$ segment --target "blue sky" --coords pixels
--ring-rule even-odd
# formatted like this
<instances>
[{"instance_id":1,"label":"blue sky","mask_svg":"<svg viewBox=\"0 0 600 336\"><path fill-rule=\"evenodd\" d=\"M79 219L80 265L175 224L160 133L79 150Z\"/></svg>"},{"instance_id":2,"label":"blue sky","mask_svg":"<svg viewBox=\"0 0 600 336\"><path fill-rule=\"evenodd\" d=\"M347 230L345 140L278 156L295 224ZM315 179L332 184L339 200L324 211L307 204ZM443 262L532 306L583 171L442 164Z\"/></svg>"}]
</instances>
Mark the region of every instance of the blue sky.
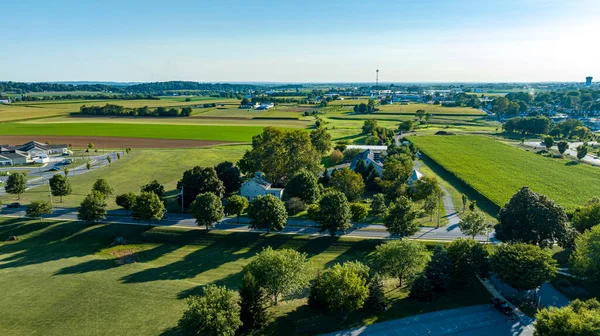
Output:
<instances>
[{"instance_id":1,"label":"blue sky","mask_svg":"<svg viewBox=\"0 0 600 336\"><path fill-rule=\"evenodd\" d=\"M380 69L380 79L385 82L508 81L581 81L588 75L600 76L600 0L488 0L340 1L315 0L293 1L202 1L183 1L93 0L81 1L22 0L3 3L0 21L0 80L39 81L95 80L100 81L163 81L168 80L225 81L334 82L373 82L375 69Z\"/></svg>"}]
</instances>

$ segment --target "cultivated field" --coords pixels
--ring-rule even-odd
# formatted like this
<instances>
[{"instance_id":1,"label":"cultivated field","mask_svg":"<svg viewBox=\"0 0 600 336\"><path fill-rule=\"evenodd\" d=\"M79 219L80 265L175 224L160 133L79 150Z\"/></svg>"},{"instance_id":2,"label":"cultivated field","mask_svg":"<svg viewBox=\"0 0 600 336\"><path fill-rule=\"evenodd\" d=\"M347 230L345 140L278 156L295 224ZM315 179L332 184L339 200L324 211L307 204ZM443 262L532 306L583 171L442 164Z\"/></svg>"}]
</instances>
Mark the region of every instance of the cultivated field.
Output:
<instances>
[{"instance_id":1,"label":"cultivated field","mask_svg":"<svg viewBox=\"0 0 600 336\"><path fill-rule=\"evenodd\" d=\"M184 297L200 293L201 286L212 283L235 289L239 286L243 267L266 246L295 249L308 255L311 277L326 267L349 260L365 261L380 240L335 239L285 235L273 235L160 228L126 225L103 225L87 226L79 222L27 221L16 219L0 219L0 317L0 334L8 336L17 335L170 335L186 307ZM311 335L433 311L489 302L488 295L479 282L459 291L449 291L431 303L419 303L407 298L407 290L396 289L397 281L391 279L386 285L385 292L391 303L391 309L377 315L364 309L353 313L346 318L313 310L306 306L306 293L270 309L274 320L260 335ZM127 245L112 246L114 239L120 236L127 240ZM18 236L17 242L6 242L9 236ZM134 263L123 263L128 259Z\"/></svg>"},{"instance_id":2,"label":"cultivated field","mask_svg":"<svg viewBox=\"0 0 600 336\"><path fill-rule=\"evenodd\" d=\"M600 169L566 160L548 158L513 147L483 136L414 136L409 139L425 154L454 175L500 207L504 205L518 189L524 186L529 186L532 190L546 195L560 204L568 210L572 210L583 203L591 197L600 195Z\"/></svg>"},{"instance_id":3,"label":"cultivated field","mask_svg":"<svg viewBox=\"0 0 600 336\"><path fill-rule=\"evenodd\" d=\"M209 125L175 125L107 123L4 123L0 124L0 135L46 136L92 136L115 137L146 138L172 139L203 140L235 142L249 142L253 136L262 132L264 126L231 126Z\"/></svg>"},{"instance_id":4,"label":"cultivated field","mask_svg":"<svg viewBox=\"0 0 600 336\"><path fill-rule=\"evenodd\" d=\"M427 104L416 103L412 104L407 105L394 104L386 105L380 105L378 113L405 113L414 114L418 110L423 110L432 114L437 115L485 115L485 113L477 109L466 107L443 107L439 105Z\"/></svg>"}]
</instances>

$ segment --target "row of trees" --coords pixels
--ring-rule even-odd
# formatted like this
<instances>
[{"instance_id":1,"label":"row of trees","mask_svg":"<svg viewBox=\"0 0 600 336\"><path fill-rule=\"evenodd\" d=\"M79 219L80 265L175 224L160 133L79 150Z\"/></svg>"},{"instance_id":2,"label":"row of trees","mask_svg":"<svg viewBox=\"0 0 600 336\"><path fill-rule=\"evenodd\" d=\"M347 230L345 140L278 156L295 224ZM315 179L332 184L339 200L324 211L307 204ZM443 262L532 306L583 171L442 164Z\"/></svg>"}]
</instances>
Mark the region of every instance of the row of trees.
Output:
<instances>
[{"instance_id":1,"label":"row of trees","mask_svg":"<svg viewBox=\"0 0 600 336\"><path fill-rule=\"evenodd\" d=\"M178 108L173 108L159 107L152 109L147 106L132 108L127 108L121 105L107 104L104 106L81 106L80 109L79 114L84 115L107 116L149 116L172 117L179 117L177 116L185 117L190 116L192 112L192 108L187 106L180 109Z\"/></svg>"}]
</instances>

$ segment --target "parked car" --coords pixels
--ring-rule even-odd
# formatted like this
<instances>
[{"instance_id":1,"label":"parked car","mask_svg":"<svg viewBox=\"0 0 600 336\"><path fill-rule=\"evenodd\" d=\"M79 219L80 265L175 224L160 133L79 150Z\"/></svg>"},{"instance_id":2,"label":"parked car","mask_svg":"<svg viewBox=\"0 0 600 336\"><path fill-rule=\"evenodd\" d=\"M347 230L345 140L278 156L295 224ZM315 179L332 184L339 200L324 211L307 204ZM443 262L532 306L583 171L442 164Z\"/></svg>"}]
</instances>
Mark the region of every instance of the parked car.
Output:
<instances>
[{"instance_id":1,"label":"parked car","mask_svg":"<svg viewBox=\"0 0 600 336\"><path fill-rule=\"evenodd\" d=\"M48 170L51 171L60 171L60 168L55 166L56 167L52 167L51 169Z\"/></svg>"},{"instance_id":2,"label":"parked car","mask_svg":"<svg viewBox=\"0 0 600 336\"><path fill-rule=\"evenodd\" d=\"M16 202L12 203L11 203L7 205L7 208L20 208L20 203Z\"/></svg>"},{"instance_id":3,"label":"parked car","mask_svg":"<svg viewBox=\"0 0 600 336\"><path fill-rule=\"evenodd\" d=\"M494 307L505 315L511 315L513 312L512 308L508 305L506 301L501 300L497 298L493 298L492 300L492 304Z\"/></svg>"}]
</instances>

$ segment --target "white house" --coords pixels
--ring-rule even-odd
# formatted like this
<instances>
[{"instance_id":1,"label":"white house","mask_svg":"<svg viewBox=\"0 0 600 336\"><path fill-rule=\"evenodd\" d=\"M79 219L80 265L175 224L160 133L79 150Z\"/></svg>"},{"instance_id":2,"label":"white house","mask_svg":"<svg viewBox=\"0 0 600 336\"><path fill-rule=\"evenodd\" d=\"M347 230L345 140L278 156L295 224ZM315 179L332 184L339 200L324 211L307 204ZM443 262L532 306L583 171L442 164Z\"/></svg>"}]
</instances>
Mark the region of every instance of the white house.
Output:
<instances>
[{"instance_id":1,"label":"white house","mask_svg":"<svg viewBox=\"0 0 600 336\"><path fill-rule=\"evenodd\" d=\"M385 151L374 150L372 149L368 149L363 152L358 154L352 162L350 166L350 170L355 170L357 164L359 160L364 161L366 166L373 164L375 170L379 176L382 176L384 163L384 157ZM387 147L385 146L379 146L382 147Z\"/></svg>"},{"instance_id":2,"label":"white house","mask_svg":"<svg viewBox=\"0 0 600 336\"><path fill-rule=\"evenodd\" d=\"M282 198L283 194L283 188L272 188L270 183L264 176L261 172L256 172L253 178L243 183L240 190L240 195L251 201L258 196L272 195L280 199Z\"/></svg>"},{"instance_id":3,"label":"white house","mask_svg":"<svg viewBox=\"0 0 600 336\"><path fill-rule=\"evenodd\" d=\"M0 104L9 104L11 103L11 99L9 98L5 99L0 99Z\"/></svg>"}]
</instances>

